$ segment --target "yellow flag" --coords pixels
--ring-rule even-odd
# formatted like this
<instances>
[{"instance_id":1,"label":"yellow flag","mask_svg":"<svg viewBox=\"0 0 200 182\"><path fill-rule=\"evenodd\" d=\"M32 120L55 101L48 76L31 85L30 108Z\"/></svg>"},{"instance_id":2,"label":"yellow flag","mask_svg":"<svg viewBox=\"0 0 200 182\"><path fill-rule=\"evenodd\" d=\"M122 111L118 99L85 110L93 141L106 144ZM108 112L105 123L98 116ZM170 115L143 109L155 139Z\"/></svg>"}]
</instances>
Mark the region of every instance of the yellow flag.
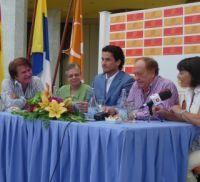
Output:
<instances>
[{"instance_id":1,"label":"yellow flag","mask_svg":"<svg viewBox=\"0 0 200 182\"><path fill-rule=\"evenodd\" d=\"M0 93L1 91L1 85L2 81L4 78L4 68L3 59L3 55L2 46L3 48L2 41L2 28L1 13L1 6L0 9Z\"/></svg>"},{"instance_id":2,"label":"yellow flag","mask_svg":"<svg viewBox=\"0 0 200 182\"><path fill-rule=\"evenodd\" d=\"M72 33L71 38L71 42L69 54L69 63L76 63L80 65L82 73L83 74L84 67L83 60L83 31L82 14L82 0L75 0L75 5L73 21ZM67 54L68 51L66 51L64 52Z\"/></svg>"}]
</instances>

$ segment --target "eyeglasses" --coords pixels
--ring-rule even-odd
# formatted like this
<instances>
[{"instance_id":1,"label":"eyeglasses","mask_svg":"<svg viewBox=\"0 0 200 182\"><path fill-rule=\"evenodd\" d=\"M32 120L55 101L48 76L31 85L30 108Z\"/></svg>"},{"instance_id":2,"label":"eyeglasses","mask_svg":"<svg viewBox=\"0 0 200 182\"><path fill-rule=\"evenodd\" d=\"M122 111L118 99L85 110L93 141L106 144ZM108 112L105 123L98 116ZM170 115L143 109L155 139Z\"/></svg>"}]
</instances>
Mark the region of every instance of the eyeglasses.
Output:
<instances>
[{"instance_id":1,"label":"eyeglasses","mask_svg":"<svg viewBox=\"0 0 200 182\"><path fill-rule=\"evenodd\" d=\"M70 79L72 79L73 77L77 78L75 77L80 77L80 74L71 74L66 76Z\"/></svg>"}]
</instances>

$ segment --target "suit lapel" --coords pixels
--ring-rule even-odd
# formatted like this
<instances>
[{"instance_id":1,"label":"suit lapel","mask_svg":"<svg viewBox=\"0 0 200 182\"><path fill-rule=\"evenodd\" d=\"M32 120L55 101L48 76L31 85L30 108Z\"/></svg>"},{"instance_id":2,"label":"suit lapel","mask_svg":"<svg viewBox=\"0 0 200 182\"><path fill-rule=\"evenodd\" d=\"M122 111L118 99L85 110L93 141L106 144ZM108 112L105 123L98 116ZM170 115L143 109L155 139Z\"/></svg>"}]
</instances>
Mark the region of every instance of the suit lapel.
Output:
<instances>
[{"instance_id":1,"label":"suit lapel","mask_svg":"<svg viewBox=\"0 0 200 182\"><path fill-rule=\"evenodd\" d=\"M103 93L102 91L103 96L102 99L106 100L106 74L103 74L102 76L102 80L101 80L102 82L102 89ZM100 84L101 86L101 83L99 83Z\"/></svg>"}]
</instances>

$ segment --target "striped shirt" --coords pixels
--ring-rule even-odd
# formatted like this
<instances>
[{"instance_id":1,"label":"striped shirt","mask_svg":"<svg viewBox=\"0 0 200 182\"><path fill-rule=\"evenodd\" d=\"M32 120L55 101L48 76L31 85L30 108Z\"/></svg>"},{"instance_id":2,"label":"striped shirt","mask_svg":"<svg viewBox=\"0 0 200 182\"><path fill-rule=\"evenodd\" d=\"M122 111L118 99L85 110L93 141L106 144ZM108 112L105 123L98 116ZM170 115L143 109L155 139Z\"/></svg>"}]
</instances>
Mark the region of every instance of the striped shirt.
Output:
<instances>
[{"instance_id":1,"label":"striped shirt","mask_svg":"<svg viewBox=\"0 0 200 182\"><path fill-rule=\"evenodd\" d=\"M29 99L34 97L36 93L43 90L43 85L41 81L38 77L33 76L31 82L26 89L26 91L24 92L20 83L16 80L8 79L4 79L2 83L2 99L6 108L8 108L14 106L21 108L23 108L24 107L26 103L26 99ZM12 93L13 95L14 93L16 97L15 99L11 98Z\"/></svg>"}]
</instances>

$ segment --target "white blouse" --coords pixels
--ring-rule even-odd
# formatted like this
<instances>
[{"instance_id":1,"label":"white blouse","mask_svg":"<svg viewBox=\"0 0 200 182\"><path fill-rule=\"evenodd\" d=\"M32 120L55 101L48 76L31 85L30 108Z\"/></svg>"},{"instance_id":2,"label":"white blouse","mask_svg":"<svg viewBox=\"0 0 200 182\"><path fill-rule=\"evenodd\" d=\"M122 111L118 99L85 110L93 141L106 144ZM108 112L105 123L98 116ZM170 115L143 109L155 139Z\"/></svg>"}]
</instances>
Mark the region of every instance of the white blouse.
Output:
<instances>
[{"instance_id":1,"label":"white blouse","mask_svg":"<svg viewBox=\"0 0 200 182\"><path fill-rule=\"evenodd\" d=\"M198 86L194 89L190 88L187 89L186 93L185 97L186 95L186 110L189 112L194 113L198 113L200 106L200 86ZM190 147L190 152L194 152L195 151L200 150L200 136L198 136L193 142L191 148ZM192 101L192 97L194 93L194 97L193 102ZM190 103L192 102L192 104Z\"/></svg>"},{"instance_id":2,"label":"white blouse","mask_svg":"<svg viewBox=\"0 0 200 182\"><path fill-rule=\"evenodd\" d=\"M198 113L200 106L200 86L198 86L194 89L190 88L187 89L186 94L186 110L191 113ZM194 98L192 102L192 97L194 93Z\"/></svg>"}]
</instances>

